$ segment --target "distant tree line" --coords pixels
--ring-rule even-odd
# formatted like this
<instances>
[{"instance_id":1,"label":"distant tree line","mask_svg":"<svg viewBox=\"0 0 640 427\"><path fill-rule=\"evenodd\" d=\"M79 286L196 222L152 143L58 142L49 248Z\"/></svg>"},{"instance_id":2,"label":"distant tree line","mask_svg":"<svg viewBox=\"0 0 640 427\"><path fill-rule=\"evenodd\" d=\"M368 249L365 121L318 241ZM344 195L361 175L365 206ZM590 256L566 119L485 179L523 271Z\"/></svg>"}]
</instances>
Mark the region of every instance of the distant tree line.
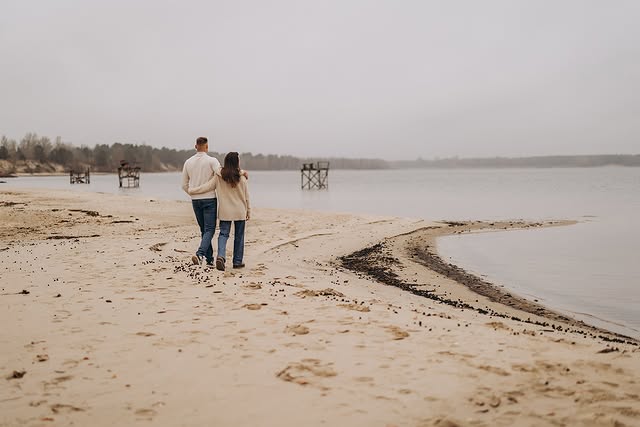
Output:
<instances>
[{"instance_id":1,"label":"distant tree line","mask_svg":"<svg viewBox=\"0 0 640 427\"><path fill-rule=\"evenodd\" d=\"M106 144L97 144L93 148L86 146L77 146L64 142L59 136L55 140L29 132L19 141L12 140L3 135L0 139L0 174L67 172L71 169L78 171L88 168L97 172L115 172L122 160L140 166L142 170L147 172L180 171L185 160L195 153L193 149L180 150L165 148L157 148L146 145L114 143L110 145ZM548 156L513 158L500 157L488 158L452 158L428 160L420 159L409 161L387 161L379 159L319 158L303 158L288 156L241 153L241 166L248 170L298 170L303 163L312 163L318 161L330 161L331 169L378 169L401 168L529 168L552 167L592 167L612 165L627 166L640 166L640 155L602 155ZM210 153L222 162L224 153Z\"/></svg>"},{"instance_id":2,"label":"distant tree line","mask_svg":"<svg viewBox=\"0 0 640 427\"><path fill-rule=\"evenodd\" d=\"M194 154L194 149L179 150L166 148L157 148L146 145L114 143L110 145L106 144L97 144L92 148L84 145L79 147L65 142L59 137L52 141L49 137L28 133L20 141L12 140L3 135L0 139L0 174L23 173L38 173L67 172L71 169L78 171L88 167L97 172L115 172L122 160L140 166L143 171L149 172L180 171L185 160ZM389 168L386 161L375 159L350 159L342 158L320 159L310 159L287 156L241 153L242 167L248 170L298 170L303 163L325 160L331 161L331 168L344 169L374 169ZM224 153L209 153L223 162Z\"/></svg>"},{"instance_id":3,"label":"distant tree line","mask_svg":"<svg viewBox=\"0 0 640 427\"><path fill-rule=\"evenodd\" d=\"M97 144L93 148L86 146L76 146L63 142L59 136L53 141L45 136L40 137L34 133L28 133L19 141L12 140L3 135L0 139L0 161L3 161L5 173L22 172L30 173L47 172L62 172L70 169L79 170L89 167L94 171L103 172L111 172L116 170L122 160L138 164L145 171L168 171L181 169L183 161L191 154L188 150L179 151L174 149L162 148L156 148L145 145L115 143L111 145L103 144Z\"/></svg>"}]
</instances>

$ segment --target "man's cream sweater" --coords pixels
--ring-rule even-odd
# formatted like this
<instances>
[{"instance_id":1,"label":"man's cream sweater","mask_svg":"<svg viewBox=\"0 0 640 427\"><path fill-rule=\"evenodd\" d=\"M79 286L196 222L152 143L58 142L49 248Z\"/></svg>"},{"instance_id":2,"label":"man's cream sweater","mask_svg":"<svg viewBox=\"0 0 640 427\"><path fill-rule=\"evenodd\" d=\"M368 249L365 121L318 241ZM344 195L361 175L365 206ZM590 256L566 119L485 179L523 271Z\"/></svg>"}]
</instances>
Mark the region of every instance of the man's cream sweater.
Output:
<instances>
[{"instance_id":1,"label":"man's cream sweater","mask_svg":"<svg viewBox=\"0 0 640 427\"><path fill-rule=\"evenodd\" d=\"M200 186L210 180L214 174L220 170L221 166L219 162L216 158L210 156L205 152L198 152L184 162L182 177L182 189L186 192L192 195L192 200L216 198L216 196L213 190L209 192L203 192L196 194L189 193L188 189Z\"/></svg>"},{"instance_id":2,"label":"man's cream sweater","mask_svg":"<svg viewBox=\"0 0 640 427\"><path fill-rule=\"evenodd\" d=\"M233 186L222 179L218 172L209 181L202 185L189 189L188 192L191 195L216 191L218 202L218 219L224 221L248 220L250 216L250 203L247 179L243 176L240 177L240 182Z\"/></svg>"}]
</instances>

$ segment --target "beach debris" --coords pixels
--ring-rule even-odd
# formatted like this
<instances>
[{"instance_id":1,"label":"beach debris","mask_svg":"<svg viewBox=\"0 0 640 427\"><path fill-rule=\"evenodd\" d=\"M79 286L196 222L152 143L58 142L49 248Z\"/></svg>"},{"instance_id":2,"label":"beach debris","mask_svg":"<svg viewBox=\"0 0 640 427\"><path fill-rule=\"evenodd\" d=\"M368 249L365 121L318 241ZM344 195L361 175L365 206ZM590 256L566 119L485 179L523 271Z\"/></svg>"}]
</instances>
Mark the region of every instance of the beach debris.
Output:
<instances>
[{"instance_id":1,"label":"beach debris","mask_svg":"<svg viewBox=\"0 0 640 427\"><path fill-rule=\"evenodd\" d=\"M115 221L111 221L110 224L115 224L130 223L134 223L134 221L130 220L113 220Z\"/></svg>"},{"instance_id":2,"label":"beach debris","mask_svg":"<svg viewBox=\"0 0 640 427\"><path fill-rule=\"evenodd\" d=\"M158 252L162 251L162 247L168 243L169 242L160 242L162 243L157 243L149 247L149 250Z\"/></svg>"},{"instance_id":3,"label":"beach debris","mask_svg":"<svg viewBox=\"0 0 640 427\"><path fill-rule=\"evenodd\" d=\"M59 292L58 294L53 297L56 298L60 298L61 296L61 295Z\"/></svg>"},{"instance_id":4,"label":"beach debris","mask_svg":"<svg viewBox=\"0 0 640 427\"><path fill-rule=\"evenodd\" d=\"M36 360L39 362L44 362L49 360L49 356L46 354L38 354L40 355L36 355Z\"/></svg>"},{"instance_id":5,"label":"beach debris","mask_svg":"<svg viewBox=\"0 0 640 427\"><path fill-rule=\"evenodd\" d=\"M176 248L174 248L174 251L180 253L188 253L189 251Z\"/></svg>"},{"instance_id":6,"label":"beach debris","mask_svg":"<svg viewBox=\"0 0 640 427\"><path fill-rule=\"evenodd\" d=\"M325 297L330 296L338 297L342 297L345 295L341 292L339 292L334 289L330 288L327 288L320 291L318 291L318 295Z\"/></svg>"},{"instance_id":7,"label":"beach debris","mask_svg":"<svg viewBox=\"0 0 640 427\"><path fill-rule=\"evenodd\" d=\"M243 308L246 308L250 310L259 310L262 308L262 304L257 304L253 303L255 304L247 304L243 305Z\"/></svg>"},{"instance_id":8,"label":"beach debris","mask_svg":"<svg viewBox=\"0 0 640 427\"><path fill-rule=\"evenodd\" d=\"M61 235L55 235L49 236L45 239L50 240L62 240L66 239L70 240L84 238L91 238L100 237L100 235L98 234L95 234L91 235L81 235L77 236Z\"/></svg>"},{"instance_id":9,"label":"beach debris","mask_svg":"<svg viewBox=\"0 0 640 427\"><path fill-rule=\"evenodd\" d=\"M342 293L331 288L327 288L319 291L309 290L307 290L301 291L295 294L295 295L303 297L309 296L313 297L318 296L331 296L342 297L346 296Z\"/></svg>"},{"instance_id":10,"label":"beach debris","mask_svg":"<svg viewBox=\"0 0 640 427\"><path fill-rule=\"evenodd\" d=\"M304 335L309 333L309 328L303 325L297 324L298 325L293 325L285 327L285 333L291 334L294 335Z\"/></svg>"},{"instance_id":11,"label":"beach debris","mask_svg":"<svg viewBox=\"0 0 640 427\"><path fill-rule=\"evenodd\" d=\"M16 371L14 370L10 375L6 377L7 380L23 378L26 373L26 371L24 370L20 371Z\"/></svg>"},{"instance_id":12,"label":"beach debris","mask_svg":"<svg viewBox=\"0 0 640 427\"><path fill-rule=\"evenodd\" d=\"M393 251L385 241L344 256L338 258L342 267L356 272L359 277L372 278L384 284L394 286L418 296L424 297L456 308L472 310L482 314L543 327L541 331L527 331L523 333L537 335L546 332L566 331L587 336L587 333L581 328L591 328L583 322L570 319L565 316L552 312L535 303L513 296L507 296L507 292L481 278L467 272L463 269L445 261L436 254L429 245L425 245L418 239L410 243L412 259L432 271L457 282L465 286L474 292L494 301L531 313L578 326L580 329L571 330L567 327L529 318L524 319L511 315L495 311L488 306L482 307L475 307L462 299L455 299L442 295L427 291L412 283L402 280L394 270L402 270L402 266L398 259L393 257ZM637 346L637 342L629 340L625 337L596 334L589 332L590 336L607 342L625 344ZM527 223L518 223L519 228Z\"/></svg>"},{"instance_id":13,"label":"beach debris","mask_svg":"<svg viewBox=\"0 0 640 427\"><path fill-rule=\"evenodd\" d=\"M24 295L28 295L31 293L27 290L23 290L18 293L16 294L20 295L20 294Z\"/></svg>"},{"instance_id":14,"label":"beach debris","mask_svg":"<svg viewBox=\"0 0 640 427\"><path fill-rule=\"evenodd\" d=\"M607 347L597 352L599 354L604 354L614 352L618 352L620 351L619 348L615 347Z\"/></svg>"},{"instance_id":15,"label":"beach debris","mask_svg":"<svg viewBox=\"0 0 640 427\"><path fill-rule=\"evenodd\" d=\"M92 216L97 217L95 216L100 216L100 213L96 211L80 209L69 209L70 212L78 212L87 214L88 216Z\"/></svg>"},{"instance_id":16,"label":"beach debris","mask_svg":"<svg viewBox=\"0 0 640 427\"><path fill-rule=\"evenodd\" d=\"M450 227L461 226L465 226L469 224L465 222L449 221L442 221L442 223L446 224Z\"/></svg>"}]
</instances>

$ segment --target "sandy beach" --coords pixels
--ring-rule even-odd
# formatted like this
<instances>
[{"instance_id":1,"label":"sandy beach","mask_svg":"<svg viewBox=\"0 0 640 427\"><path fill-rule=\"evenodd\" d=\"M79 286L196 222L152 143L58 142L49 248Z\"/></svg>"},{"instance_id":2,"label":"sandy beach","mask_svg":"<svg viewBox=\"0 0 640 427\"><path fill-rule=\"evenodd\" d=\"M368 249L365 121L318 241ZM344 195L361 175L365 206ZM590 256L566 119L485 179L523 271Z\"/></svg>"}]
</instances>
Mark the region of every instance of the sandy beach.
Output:
<instances>
[{"instance_id":1,"label":"sandy beach","mask_svg":"<svg viewBox=\"0 0 640 427\"><path fill-rule=\"evenodd\" d=\"M0 426L101 426L124 425L183 426L631 426L640 425L640 348L636 340L599 330L492 286L441 260L436 253L436 236L477 230L561 226L570 221L536 222L448 223L402 218L255 208L246 229L245 269L222 272L191 265L190 258L200 241L190 203L67 191L21 190L0 193Z\"/></svg>"}]
</instances>

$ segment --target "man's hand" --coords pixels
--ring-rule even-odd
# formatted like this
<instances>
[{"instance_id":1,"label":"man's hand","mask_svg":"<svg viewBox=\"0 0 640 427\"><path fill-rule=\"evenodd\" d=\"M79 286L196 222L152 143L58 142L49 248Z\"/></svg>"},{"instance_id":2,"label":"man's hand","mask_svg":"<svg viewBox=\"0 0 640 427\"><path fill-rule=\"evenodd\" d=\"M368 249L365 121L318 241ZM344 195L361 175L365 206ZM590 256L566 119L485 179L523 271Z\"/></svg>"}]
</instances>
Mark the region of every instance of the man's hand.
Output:
<instances>
[{"instance_id":1,"label":"man's hand","mask_svg":"<svg viewBox=\"0 0 640 427\"><path fill-rule=\"evenodd\" d=\"M247 180L249 179L249 175L247 171L246 170L242 170L241 172L241 176L242 174Z\"/></svg>"}]
</instances>

